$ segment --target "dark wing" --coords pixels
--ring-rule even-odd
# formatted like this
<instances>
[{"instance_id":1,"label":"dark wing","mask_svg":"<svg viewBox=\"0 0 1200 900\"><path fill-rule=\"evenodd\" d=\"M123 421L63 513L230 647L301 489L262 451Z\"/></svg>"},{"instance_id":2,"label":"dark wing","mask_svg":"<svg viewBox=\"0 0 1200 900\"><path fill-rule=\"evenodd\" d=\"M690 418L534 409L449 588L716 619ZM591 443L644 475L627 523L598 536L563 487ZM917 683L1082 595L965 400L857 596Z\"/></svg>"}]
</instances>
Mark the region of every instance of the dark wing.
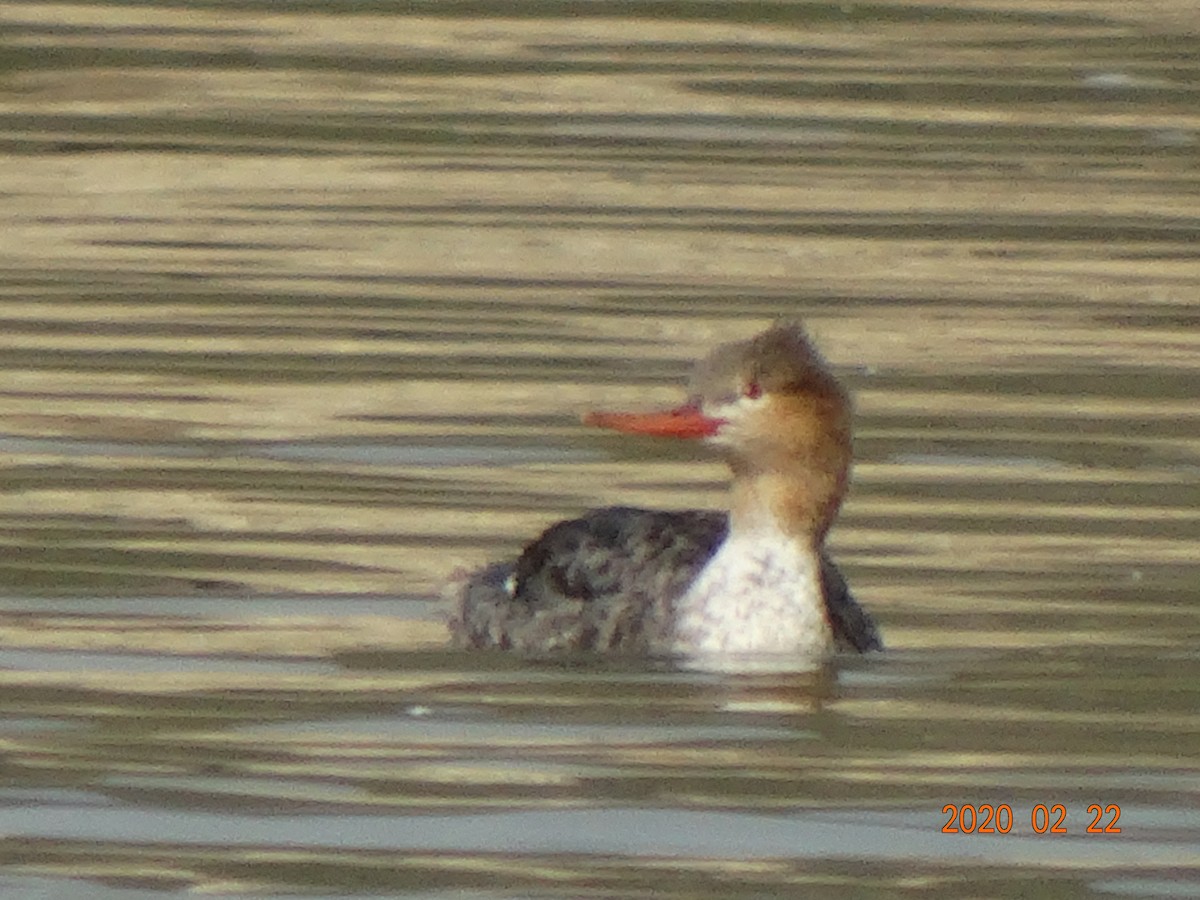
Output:
<instances>
[{"instance_id":1,"label":"dark wing","mask_svg":"<svg viewBox=\"0 0 1200 900\"><path fill-rule=\"evenodd\" d=\"M821 560L821 578L827 618L830 623L838 649L855 651L861 653L883 649L883 644L873 618L854 598L837 566L823 549Z\"/></svg>"},{"instance_id":2,"label":"dark wing","mask_svg":"<svg viewBox=\"0 0 1200 900\"><path fill-rule=\"evenodd\" d=\"M557 523L528 545L514 565L496 563L472 575L462 590L460 606L450 625L457 645L469 647L499 647L537 655L569 650L653 653L669 643L673 602L691 583L727 535L727 515L711 511L664 512L624 507L611 507L591 511L580 518ZM854 601L834 563L822 556L822 580L830 622L839 648L863 651L882 647L870 616Z\"/></svg>"},{"instance_id":3,"label":"dark wing","mask_svg":"<svg viewBox=\"0 0 1200 900\"><path fill-rule=\"evenodd\" d=\"M723 513L697 511L669 512L609 506L554 525L526 547L514 565L494 564L474 574L463 589L459 613L450 624L457 644L470 647L499 647L534 654L571 650L650 653L665 642L669 632L672 601L689 585L726 535L727 523Z\"/></svg>"}]
</instances>

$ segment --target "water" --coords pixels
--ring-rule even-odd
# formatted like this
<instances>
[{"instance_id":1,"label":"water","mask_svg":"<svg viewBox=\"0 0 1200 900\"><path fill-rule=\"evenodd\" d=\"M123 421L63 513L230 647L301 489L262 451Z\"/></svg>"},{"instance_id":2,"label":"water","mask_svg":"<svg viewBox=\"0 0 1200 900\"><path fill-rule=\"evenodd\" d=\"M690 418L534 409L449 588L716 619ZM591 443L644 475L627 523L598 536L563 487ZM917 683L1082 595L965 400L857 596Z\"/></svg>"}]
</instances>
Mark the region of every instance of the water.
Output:
<instances>
[{"instance_id":1,"label":"water","mask_svg":"<svg viewBox=\"0 0 1200 900\"><path fill-rule=\"evenodd\" d=\"M0 885L5 897L302 896L939 897L1184 897L1200 889L1197 544L1200 497L1198 246L1197 22L1190 3L989 6L753 3L467 3L424 4L11 4L0 39L0 448L4 449L0 578ZM447 651L435 595L451 571L512 553L549 521L601 503L720 506L724 470L694 448L591 432L578 422L584 410L672 404L694 355L782 315L802 316L857 399L855 484L831 543L857 594L879 619L889 651L820 674L734 678L627 664L541 664Z\"/></svg>"}]
</instances>

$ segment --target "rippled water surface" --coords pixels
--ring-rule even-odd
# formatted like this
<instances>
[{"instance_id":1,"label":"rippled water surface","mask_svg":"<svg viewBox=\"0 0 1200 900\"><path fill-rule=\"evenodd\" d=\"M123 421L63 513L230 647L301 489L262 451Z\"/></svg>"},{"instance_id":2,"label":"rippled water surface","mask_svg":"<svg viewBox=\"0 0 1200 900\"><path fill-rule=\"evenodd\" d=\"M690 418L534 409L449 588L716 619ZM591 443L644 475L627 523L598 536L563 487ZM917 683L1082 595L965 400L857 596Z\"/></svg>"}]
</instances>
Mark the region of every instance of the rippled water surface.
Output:
<instances>
[{"instance_id":1,"label":"rippled water surface","mask_svg":"<svg viewBox=\"0 0 1200 900\"><path fill-rule=\"evenodd\" d=\"M0 749L0 888L5 898L221 895L560 897L1187 897L1200 891L1200 559L1200 15L1191 1L812 4L801 2L147 3L8 3L0 13ZM719 507L725 472L696 449L587 431L581 411L672 403L694 355L783 315L802 316L857 399L856 475L831 545L890 648L817 675L730 678L627 664L539 664L447 651L437 592L451 572L512 553L549 521L601 503Z\"/></svg>"}]
</instances>

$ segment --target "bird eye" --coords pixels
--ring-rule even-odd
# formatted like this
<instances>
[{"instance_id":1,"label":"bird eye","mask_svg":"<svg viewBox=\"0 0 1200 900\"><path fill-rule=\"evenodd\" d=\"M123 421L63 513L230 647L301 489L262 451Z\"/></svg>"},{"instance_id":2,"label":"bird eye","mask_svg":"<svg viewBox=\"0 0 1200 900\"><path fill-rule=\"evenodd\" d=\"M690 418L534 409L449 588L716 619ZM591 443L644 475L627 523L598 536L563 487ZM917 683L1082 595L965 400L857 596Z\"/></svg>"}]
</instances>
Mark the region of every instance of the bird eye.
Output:
<instances>
[{"instance_id":1,"label":"bird eye","mask_svg":"<svg viewBox=\"0 0 1200 900\"><path fill-rule=\"evenodd\" d=\"M743 392L743 396L751 400L755 400L761 397L762 393L762 389L760 385L757 381L751 381L745 385Z\"/></svg>"}]
</instances>

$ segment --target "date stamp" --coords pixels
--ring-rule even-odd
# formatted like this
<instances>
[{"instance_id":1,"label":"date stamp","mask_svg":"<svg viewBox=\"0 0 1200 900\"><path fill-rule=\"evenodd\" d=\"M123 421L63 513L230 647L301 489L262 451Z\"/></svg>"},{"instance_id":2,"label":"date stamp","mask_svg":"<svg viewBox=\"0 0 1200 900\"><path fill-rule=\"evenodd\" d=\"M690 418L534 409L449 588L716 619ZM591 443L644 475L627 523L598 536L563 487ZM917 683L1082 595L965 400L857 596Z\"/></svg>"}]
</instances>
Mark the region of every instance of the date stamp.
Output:
<instances>
[{"instance_id":1,"label":"date stamp","mask_svg":"<svg viewBox=\"0 0 1200 900\"><path fill-rule=\"evenodd\" d=\"M1008 804L945 804L941 812L948 817L941 829L942 833L989 834L1012 834L1016 825L1017 833L1029 833L1017 823L1012 807ZM1035 835L1055 835L1072 833L1068 823L1068 810L1063 804L1036 804L1029 812L1029 828ZM1094 803L1087 806L1086 815L1076 826L1073 833L1099 834L1119 834L1121 811L1118 804L1102 804Z\"/></svg>"}]
</instances>

